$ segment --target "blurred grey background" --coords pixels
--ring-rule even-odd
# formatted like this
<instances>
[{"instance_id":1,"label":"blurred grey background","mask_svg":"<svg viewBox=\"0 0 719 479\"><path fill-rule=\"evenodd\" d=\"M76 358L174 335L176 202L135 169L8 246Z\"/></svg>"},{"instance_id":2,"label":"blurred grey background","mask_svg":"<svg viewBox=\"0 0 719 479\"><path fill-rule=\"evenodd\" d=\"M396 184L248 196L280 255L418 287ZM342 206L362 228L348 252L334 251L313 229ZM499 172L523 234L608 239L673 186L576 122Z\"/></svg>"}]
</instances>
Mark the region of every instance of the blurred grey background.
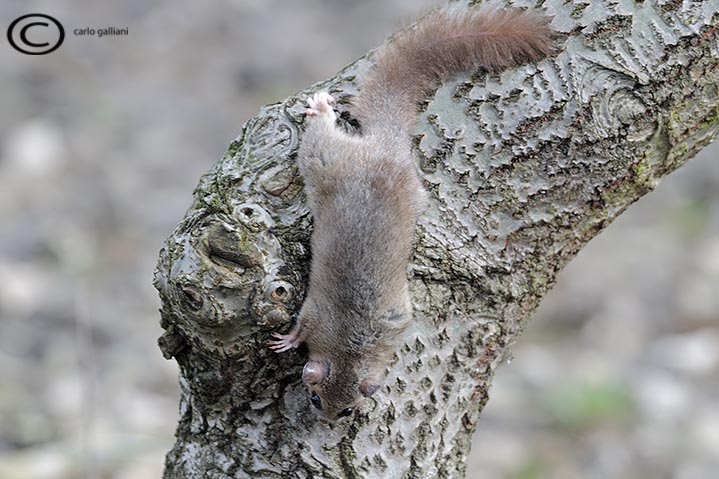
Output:
<instances>
[{"instance_id":1,"label":"blurred grey background","mask_svg":"<svg viewBox=\"0 0 719 479\"><path fill-rule=\"evenodd\" d=\"M151 283L157 252L190 203L192 188L259 107L325 78L381 42L403 20L409 20L436 1L265 0L88 2L79 0L7 1L0 3L0 217L0 479L147 479L160 477L164 455L172 444L177 408L176 364L163 359L157 347L159 301ZM468 470L468 479L709 479L719 470L719 147L714 144L629 210L570 264L514 349L514 359L500 369L478 430ZM62 22L68 34L61 48L47 56L26 56L11 49L3 35L9 23L23 13L48 13ZM73 28L129 27L127 37L76 37Z\"/></svg>"}]
</instances>

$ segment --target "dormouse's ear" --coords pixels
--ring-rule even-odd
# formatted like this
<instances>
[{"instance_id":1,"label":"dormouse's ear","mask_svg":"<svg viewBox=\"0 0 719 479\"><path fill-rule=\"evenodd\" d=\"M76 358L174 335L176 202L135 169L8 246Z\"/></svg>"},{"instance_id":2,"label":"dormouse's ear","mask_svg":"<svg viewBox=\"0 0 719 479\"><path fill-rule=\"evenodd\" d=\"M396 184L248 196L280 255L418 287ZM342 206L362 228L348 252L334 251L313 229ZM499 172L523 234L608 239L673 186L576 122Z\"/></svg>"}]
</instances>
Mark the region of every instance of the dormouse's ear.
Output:
<instances>
[{"instance_id":1,"label":"dormouse's ear","mask_svg":"<svg viewBox=\"0 0 719 479\"><path fill-rule=\"evenodd\" d=\"M302 379L305 384L310 385L314 385L320 383L326 377L328 373L327 366L322 362L314 360L309 360L304 366L302 375Z\"/></svg>"},{"instance_id":2,"label":"dormouse's ear","mask_svg":"<svg viewBox=\"0 0 719 479\"><path fill-rule=\"evenodd\" d=\"M359 388L362 395L367 398L371 396L379 389L379 385L375 383L375 379L367 378L362 380Z\"/></svg>"}]
</instances>

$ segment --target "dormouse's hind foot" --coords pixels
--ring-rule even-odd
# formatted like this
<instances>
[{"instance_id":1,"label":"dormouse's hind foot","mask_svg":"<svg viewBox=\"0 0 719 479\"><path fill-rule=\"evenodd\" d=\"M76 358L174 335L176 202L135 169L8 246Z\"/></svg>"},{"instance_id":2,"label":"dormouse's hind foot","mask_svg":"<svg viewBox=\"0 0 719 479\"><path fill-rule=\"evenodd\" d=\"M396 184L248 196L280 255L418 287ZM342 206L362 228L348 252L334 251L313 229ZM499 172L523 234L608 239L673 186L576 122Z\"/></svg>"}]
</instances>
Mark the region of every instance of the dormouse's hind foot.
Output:
<instances>
[{"instance_id":1,"label":"dormouse's hind foot","mask_svg":"<svg viewBox=\"0 0 719 479\"><path fill-rule=\"evenodd\" d=\"M302 342L298 334L292 331L288 334L284 335L276 332L271 335L278 339L274 340L268 340L267 343L271 349L278 353L284 352L291 349L297 348Z\"/></svg>"},{"instance_id":2,"label":"dormouse's hind foot","mask_svg":"<svg viewBox=\"0 0 719 479\"><path fill-rule=\"evenodd\" d=\"M322 91L316 93L308 98L307 103L306 114L309 116L315 116L323 119L329 122L334 123L336 119L336 115L331 105L335 104L334 98L327 92Z\"/></svg>"}]
</instances>

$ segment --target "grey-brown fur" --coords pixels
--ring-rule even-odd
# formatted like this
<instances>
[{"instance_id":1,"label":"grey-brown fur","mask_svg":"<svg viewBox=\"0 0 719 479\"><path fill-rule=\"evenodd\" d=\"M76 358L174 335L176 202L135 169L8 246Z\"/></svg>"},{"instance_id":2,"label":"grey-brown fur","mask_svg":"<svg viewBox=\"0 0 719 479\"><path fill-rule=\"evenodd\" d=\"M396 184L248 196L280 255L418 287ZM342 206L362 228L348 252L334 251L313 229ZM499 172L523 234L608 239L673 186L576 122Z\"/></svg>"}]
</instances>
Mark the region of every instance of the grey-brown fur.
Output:
<instances>
[{"instance_id":1,"label":"grey-brown fur","mask_svg":"<svg viewBox=\"0 0 719 479\"><path fill-rule=\"evenodd\" d=\"M378 52L375 66L364 82L353 111L362 124L363 136L351 136L336 127L331 97L324 92L310 99L306 127L297 158L314 221L311 274L307 295L294 329L287 335L274 334L279 340L270 342L274 350L283 351L305 341L310 357L302 377L312 393L320 397L322 415L334 419L344 410L374 392L397 346L398 337L412 318L406 271L412 248L416 220L425 194L415 168L409 133L416 119L418 102L456 73L481 67L493 70L544 57L550 49L550 31L544 17L515 10L495 11L481 10L454 16L441 10L427 16L415 27Z\"/></svg>"},{"instance_id":2,"label":"grey-brown fur","mask_svg":"<svg viewBox=\"0 0 719 479\"><path fill-rule=\"evenodd\" d=\"M542 58L552 50L551 31L548 26L549 19L534 12L514 9L499 9L483 8L454 15L444 9L435 11L421 19L414 28L404 33L378 51L374 69L363 83L354 112L367 132L383 131L396 125L408 130L412 128L417 117L417 103L432 94L440 84L460 72L473 71L480 67L494 71Z\"/></svg>"}]
</instances>

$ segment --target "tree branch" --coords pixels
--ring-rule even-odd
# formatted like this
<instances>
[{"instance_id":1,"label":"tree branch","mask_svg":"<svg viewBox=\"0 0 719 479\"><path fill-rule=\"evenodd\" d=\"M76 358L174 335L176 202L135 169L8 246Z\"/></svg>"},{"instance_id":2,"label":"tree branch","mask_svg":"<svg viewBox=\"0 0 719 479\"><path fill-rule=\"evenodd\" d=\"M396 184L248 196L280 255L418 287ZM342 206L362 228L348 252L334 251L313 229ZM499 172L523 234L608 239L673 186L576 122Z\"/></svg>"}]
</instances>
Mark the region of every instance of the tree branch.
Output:
<instances>
[{"instance_id":1,"label":"tree branch","mask_svg":"<svg viewBox=\"0 0 719 479\"><path fill-rule=\"evenodd\" d=\"M181 414L175 447L167 455L165 478L282 478L461 477L475 427L487 398L492 374L565 263L630 204L657 186L659 179L692 157L719 133L719 1L699 2L539 2L554 19L551 27L562 34L555 57L493 76L479 71L442 86L421 116L415 139L422 177L432 199L419 224L417 245L410 274L416 316L381 390L350 419L327 424L317 420L300 380L303 351L276 356L264 344L272 331L286 331L301 304L308 273L311 220L293 158L300 138L304 100L309 93L324 89L340 100L342 115L352 129L349 103L372 60L370 53L335 76L277 104L267 106L245 125L241 135L197 187L193 204L162 250L155 279L162 301L162 353L177 360L181 369Z\"/></svg>"}]
</instances>

